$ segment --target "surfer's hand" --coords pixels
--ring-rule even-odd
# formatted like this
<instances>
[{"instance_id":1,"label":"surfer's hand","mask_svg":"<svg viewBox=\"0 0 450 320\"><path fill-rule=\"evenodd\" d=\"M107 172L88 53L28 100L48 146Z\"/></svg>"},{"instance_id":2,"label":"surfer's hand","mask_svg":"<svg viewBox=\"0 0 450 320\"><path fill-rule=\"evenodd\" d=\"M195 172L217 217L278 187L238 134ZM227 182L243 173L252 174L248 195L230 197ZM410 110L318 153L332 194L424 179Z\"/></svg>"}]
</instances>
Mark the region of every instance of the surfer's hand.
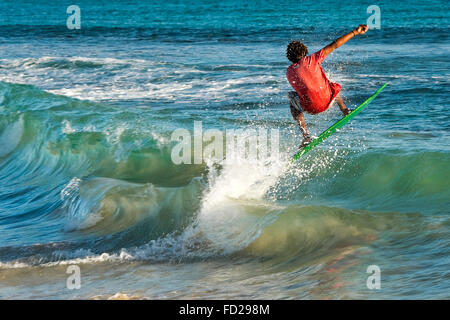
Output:
<instances>
[{"instance_id":1,"label":"surfer's hand","mask_svg":"<svg viewBox=\"0 0 450 320\"><path fill-rule=\"evenodd\" d=\"M355 34L362 34L366 33L369 29L368 25L366 25L360 24L354 31Z\"/></svg>"},{"instance_id":2,"label":"surfer's hand","mask_svg":"<svg viewBox=\"0 0 450 320\"><path fill-rule=\"evenodd\" d=\"M351 111L347 108L344 110L342 110L344 116L347 116Z\"/></svg>"}]
</instances>

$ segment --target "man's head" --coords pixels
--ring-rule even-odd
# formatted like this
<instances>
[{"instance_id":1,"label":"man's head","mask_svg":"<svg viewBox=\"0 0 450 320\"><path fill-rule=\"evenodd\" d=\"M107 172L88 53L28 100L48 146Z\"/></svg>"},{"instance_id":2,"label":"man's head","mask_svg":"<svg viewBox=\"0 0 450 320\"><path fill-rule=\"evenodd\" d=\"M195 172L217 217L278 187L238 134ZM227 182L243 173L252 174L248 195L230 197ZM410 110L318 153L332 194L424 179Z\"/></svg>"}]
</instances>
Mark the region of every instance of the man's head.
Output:
<instances>
[{"instance_id":1,"label":"man's head","mask_svg":"<svg viewBox=\"0 0 450 320\"><path fill-rule=\"evenodd\" d=\"M300 41L292 41L288 44L287 48L286 53L287 58L293 63L297 63L297 62L308 54L308 50L306 46Z\"/></svg>"}]
</instances>

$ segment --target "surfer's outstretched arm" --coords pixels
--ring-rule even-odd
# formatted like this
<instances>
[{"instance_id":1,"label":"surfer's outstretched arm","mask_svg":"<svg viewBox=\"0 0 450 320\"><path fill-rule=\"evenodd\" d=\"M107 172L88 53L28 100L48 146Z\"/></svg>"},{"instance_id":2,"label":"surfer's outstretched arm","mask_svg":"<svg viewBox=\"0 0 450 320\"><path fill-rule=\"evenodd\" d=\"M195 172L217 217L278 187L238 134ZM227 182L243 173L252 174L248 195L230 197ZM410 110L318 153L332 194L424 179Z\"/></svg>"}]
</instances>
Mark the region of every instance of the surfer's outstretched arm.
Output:
<instances>
[{"instance_id":1,"label":"surfer's outstretched arm","mask_svg":"<svg viewBox=\"0 0 450 320\"><path fill-rule=\"evenodd\" d=\"M357 28L346 34L337 39L330 44L323 48L323 52L324 56L325 57L333 51L344 44L348 41L355 36L359 34L363 34L367 32L369 28L367 25L362 25L362 24L357 27Z\"/></svg>"}]
</instances>

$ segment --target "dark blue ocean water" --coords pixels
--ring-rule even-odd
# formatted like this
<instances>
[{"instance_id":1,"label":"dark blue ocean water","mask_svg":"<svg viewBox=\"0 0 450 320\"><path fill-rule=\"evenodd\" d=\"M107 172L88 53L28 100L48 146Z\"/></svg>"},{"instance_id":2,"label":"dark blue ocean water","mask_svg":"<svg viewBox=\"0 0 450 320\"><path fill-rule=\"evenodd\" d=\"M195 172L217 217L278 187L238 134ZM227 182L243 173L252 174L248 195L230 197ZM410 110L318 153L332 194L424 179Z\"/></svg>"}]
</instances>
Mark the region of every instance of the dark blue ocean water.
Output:
<instances>
[{"instance_id":1,"label":"dark blue ocean water","mask_svg":"<svg viewBox=\"0 0 450 320\"><path fill-rule=\"evenodd\" d=\"M449 92L449 2L443 1L400 2L396 1L363 2L309 1L76 1L81 10L81 30L69 30L66 25L68 1L3 1L0 5L0 298L105 298L112 297L163 298L335 298L449 298L449 207L450 113L447 107ZM377 4L381 11L381 28L351 40L328 57L322 65L329 78L341 84L344 100L350 108L357 106L387 81L389 85L357 118L295 164L288 165L302 138L291 117L286 97L289 86L284 74L289 64L284 51L290 40L301 38L313 53L368 19L367 6ZM229 163L207 159L200 165L176 165L171 161L172 131L181 128L193 131L194 121L201 121L204 129L278 130L280 137L280 157L269 161ZM320 115L305 117L310 131L316 136L341 117L336 105ZM83 283L80 290L66 289L67 266L79 265ZM381 271L381 290L369 290L366 285L369 265L378 265Z\"/></svg>"}]
</instances>

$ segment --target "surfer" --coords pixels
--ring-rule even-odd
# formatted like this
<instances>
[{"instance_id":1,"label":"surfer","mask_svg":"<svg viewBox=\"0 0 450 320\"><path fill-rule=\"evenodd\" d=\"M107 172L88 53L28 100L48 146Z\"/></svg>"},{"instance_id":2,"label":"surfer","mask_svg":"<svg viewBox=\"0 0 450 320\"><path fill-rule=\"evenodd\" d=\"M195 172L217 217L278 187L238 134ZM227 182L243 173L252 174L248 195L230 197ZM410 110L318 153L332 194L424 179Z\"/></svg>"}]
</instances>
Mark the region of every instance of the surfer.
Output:
<instances>
[{"instance_id":1,"label":"surfer","mask_svg":"<svg viewBox=\"0 0 450 320\"><path fill-rule=\"evenodd\" d=\"M298 123L304 138L300 148L304 147L312 141L307 130L304 118L304 112L311 114L317 114L326 110L330 107L335 99L345 117L350 112L339 94L341 87L338 83L331 82L327 77L322 69L321 64L325 58L329 54L352 38L357 35L366 33L369 29L367 25L359 25L357 28L337 39L322 49L308 56L308 48L300 41L293 41L289 43L286 53L287 57L292 63L287 70L286 75L289 82L295 91L290 91L288 95L290 103L290 108L292 116Z\"/></svg>"}]
</instances>

